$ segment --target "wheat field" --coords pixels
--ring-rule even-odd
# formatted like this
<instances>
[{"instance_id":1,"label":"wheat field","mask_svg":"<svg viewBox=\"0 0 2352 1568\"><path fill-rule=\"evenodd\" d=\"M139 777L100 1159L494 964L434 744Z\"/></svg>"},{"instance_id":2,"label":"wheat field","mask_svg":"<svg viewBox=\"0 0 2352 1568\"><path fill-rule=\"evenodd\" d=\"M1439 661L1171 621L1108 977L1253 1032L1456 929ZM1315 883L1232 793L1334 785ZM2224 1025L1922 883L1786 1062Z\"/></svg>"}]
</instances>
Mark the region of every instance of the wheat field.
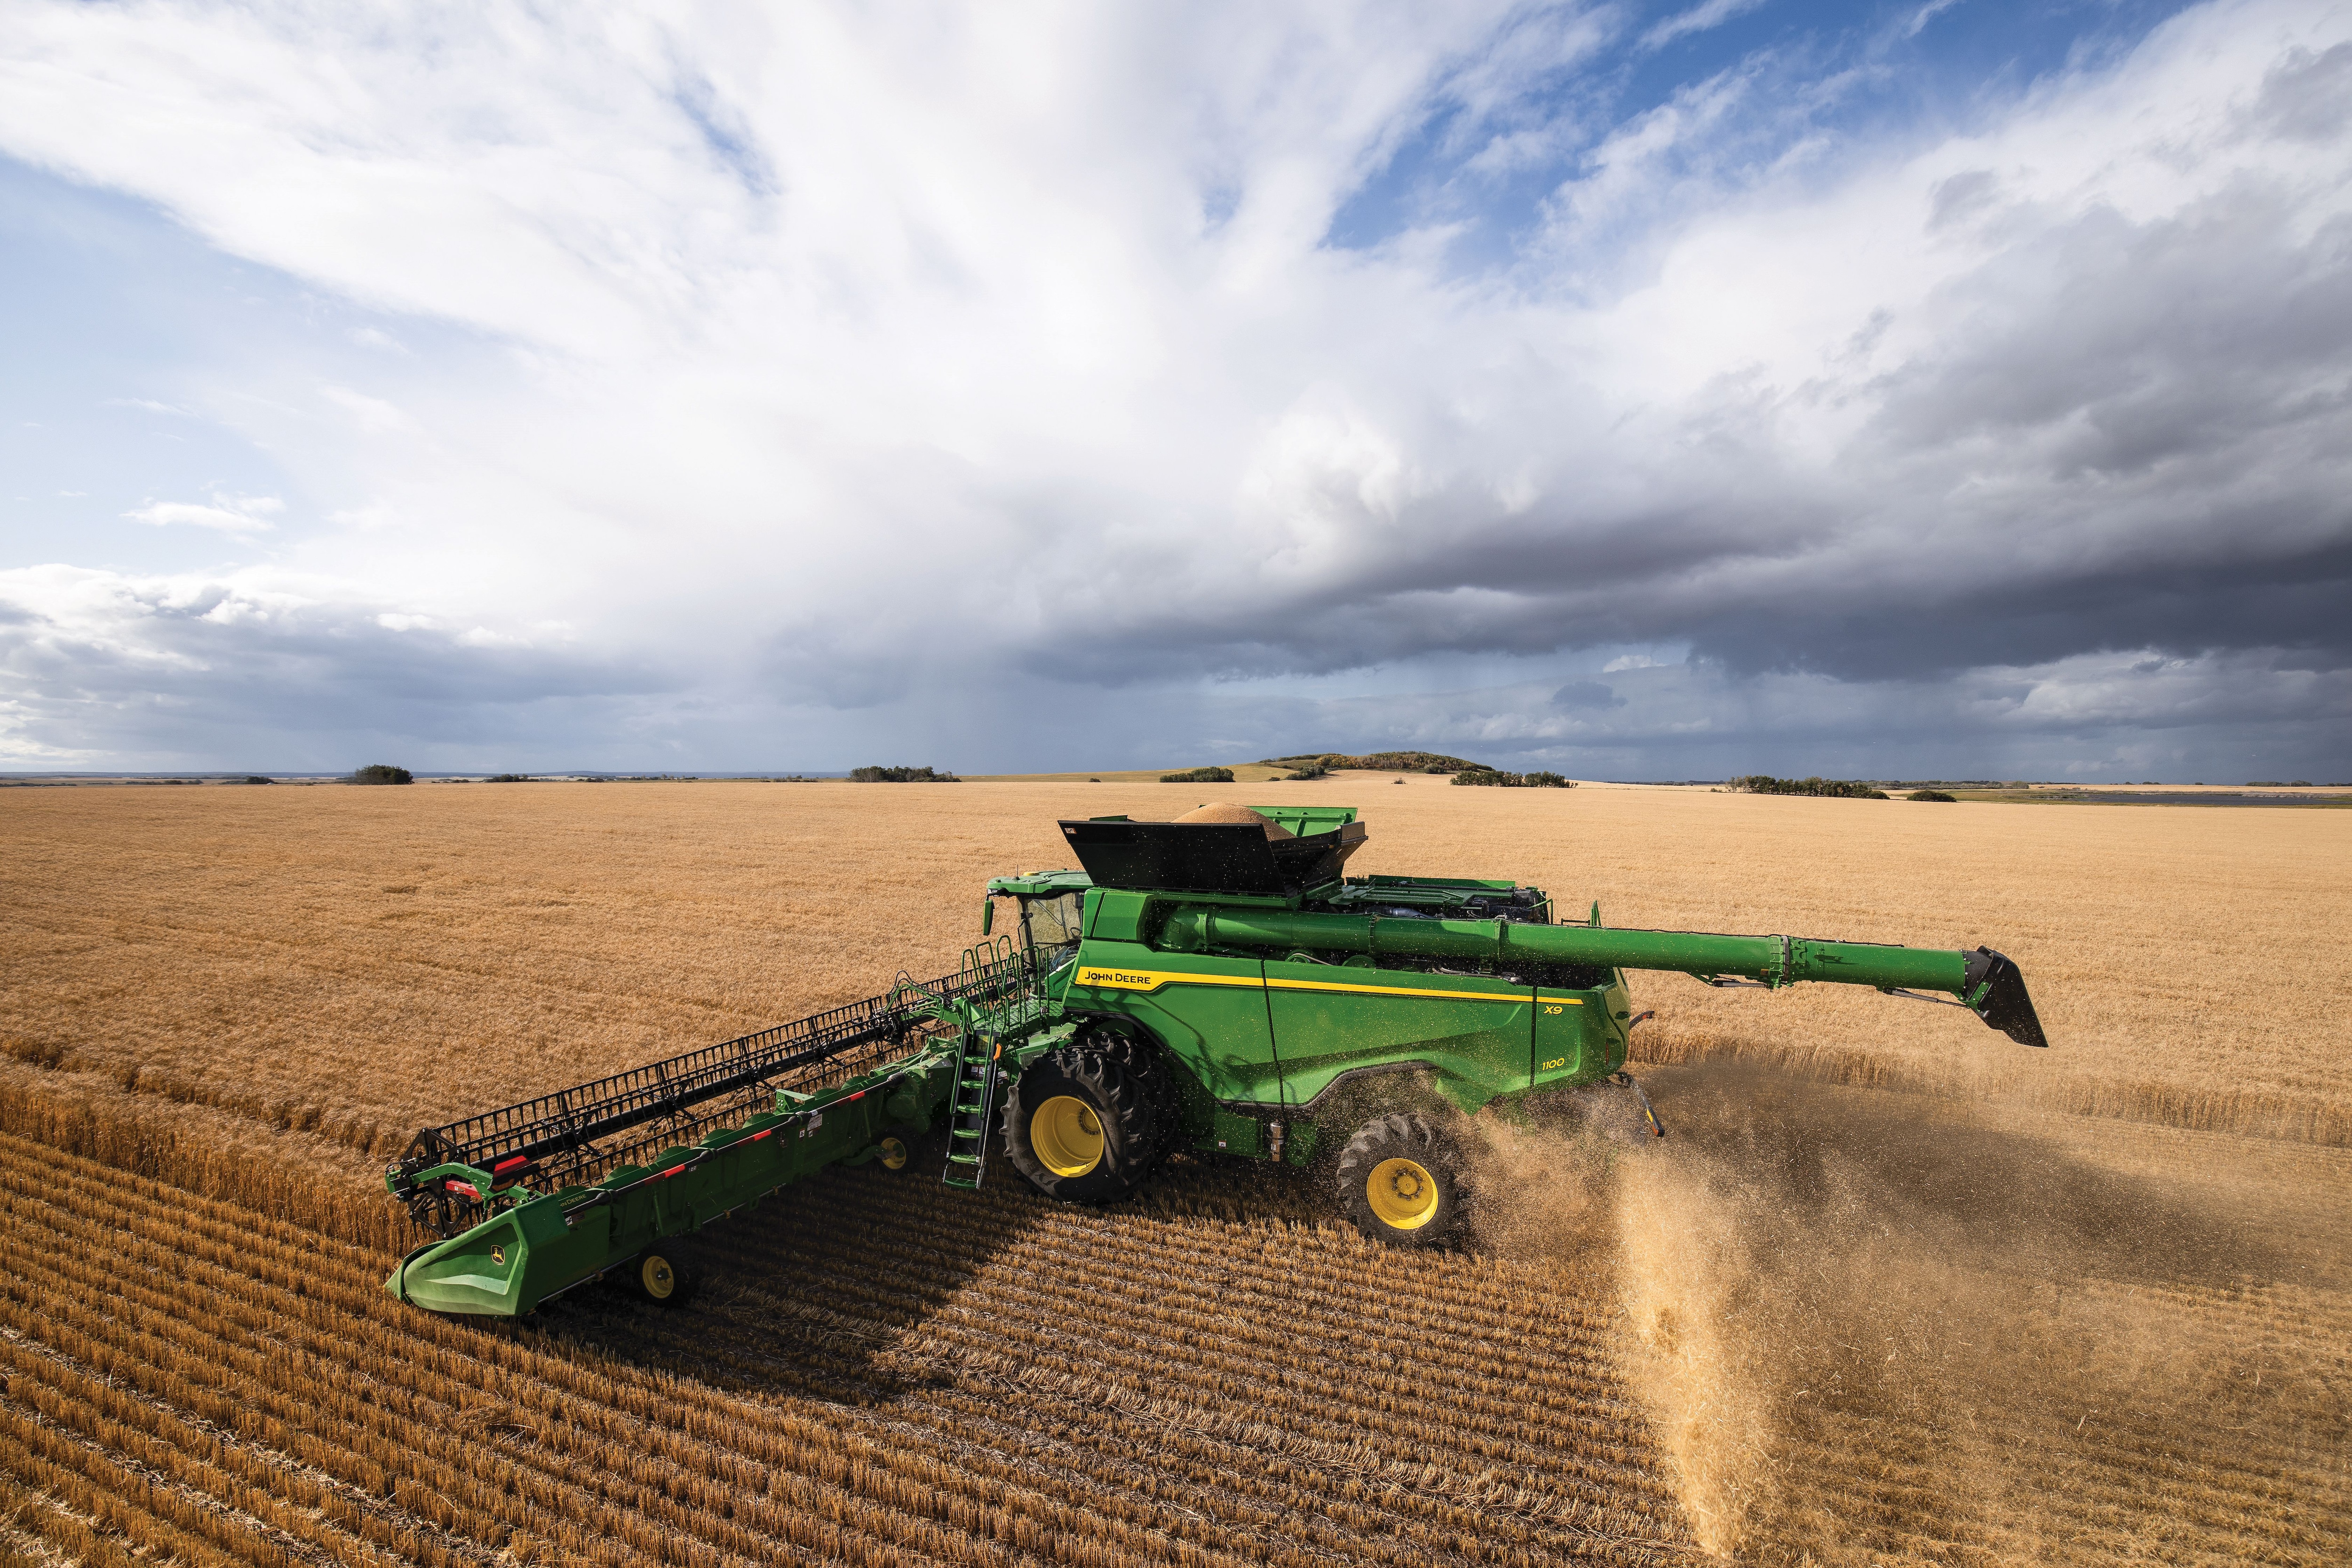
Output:
<instances>
[{"instance_id":1,"label":"wheat field","mask_svg":"<svg viewBox=\"0 0 2352 1568\"><path fill-rule=\"evenodd\" d=\"M1285 1563L2340 1561L2350 1539L2352 1080L2339 1020L2352 991L2344 814L2041 811L1631 790L1469 791L1347 776L1307 784L567 784L0 791L0 1231L12 1263L0 1308L0 1550L43 1562ZM876 992L897 969L938 973L971 939L986 876L1065 863L1057 816L1174 811L1234 796L1360 805L1374 836L1350 869L1517 876L1617 923L2001 947L2024 966L2055 1047L2027 1053L1961 1013L1819 986L1765 995L1637 974L1640 1067L1676 1136L1632 1152L1501 1128L1474 1239L1433 1258L1375 1249L1330 1220L1311 1176L1186 1160L1111 1210L1055 1206L1001 1177L977 1196L872 1170L833 1172L709 1234L714 1286L676 1317L591 1292L510 1329L442 1321L389 1300L381 1279L406 1236L373 1180L415 1128Z\"/></svg>"}]
</instances>

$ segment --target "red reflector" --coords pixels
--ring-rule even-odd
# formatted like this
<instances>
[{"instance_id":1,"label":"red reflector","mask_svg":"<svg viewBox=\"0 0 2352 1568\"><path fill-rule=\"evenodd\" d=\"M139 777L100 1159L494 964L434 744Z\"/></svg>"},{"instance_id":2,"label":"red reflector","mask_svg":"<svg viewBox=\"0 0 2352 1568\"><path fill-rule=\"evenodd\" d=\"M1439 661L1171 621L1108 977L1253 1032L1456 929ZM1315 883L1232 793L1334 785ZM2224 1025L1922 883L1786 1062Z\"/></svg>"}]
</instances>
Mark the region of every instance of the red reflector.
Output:
<instances>
[{"instance_id":1,"label":"red reflector","mask_svg":"<svg viewBox=\"0 0 2352 1568\"><path fill-rule=\"evenodd\" d=\"M862 1099L866 1091L860 1090L845 1098L844 1103L856 1100Z\"/></svg>"},{"instance_id":2,"label":"red reflector","mask_svg":"<svg viewBox=\"0 0 2352 1568\"><path fill-rule=\"evenodd\" d=\"M686 1165L682 1163L672 1167L659 1173L659 1177L664 1179L673 1176L685 1169Z\"/></svg>"},{"instance_id":3,"label":"red reflector","mask_svg":"<svg viewBox=\"0 0 2352 1568\"><path fill-rule=\"evenodd\" d=\"M493 1167L493 1174L501 1174L515 1168L526 1165L530 1163L527 1157L519 1155L502 1162Z\"/></svg>"},{"instance_id":4,"label":"red reflector","mask_svg":"<svg viewBox=\"0 0 2352 1568\"><path fill-rule=\"evenodd\" d=\"M769 1137L775 1130L772 1126L751 1135L750 1141L756 1142Z\"/></svg>"},{"instance_id":5,"label":"red reflector","mask_svg":"<svg viewBox=\"0 0 2352 1568\"><path fill-rule=\"evenodd\" d=\"M460 1194L469 1198L478 1200L480 1196L478 1190L469 1184L453 1179L446 1182L446 1186L448 1191Z\"/></svg>"}]
</instances>

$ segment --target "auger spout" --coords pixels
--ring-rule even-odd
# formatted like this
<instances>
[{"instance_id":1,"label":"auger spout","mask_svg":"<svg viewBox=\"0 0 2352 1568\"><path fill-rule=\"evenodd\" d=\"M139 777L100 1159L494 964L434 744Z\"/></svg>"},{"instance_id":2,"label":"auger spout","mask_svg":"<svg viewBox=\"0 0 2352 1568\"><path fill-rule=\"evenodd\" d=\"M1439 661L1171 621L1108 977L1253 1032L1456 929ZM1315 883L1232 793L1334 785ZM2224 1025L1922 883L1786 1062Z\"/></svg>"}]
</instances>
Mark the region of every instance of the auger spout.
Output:
<instances>
[{"instance_id":1,"label":"auger spout","mask_svg":"<svg viewBox=\"0 0 2352 1568\"><path fill-rule=\"evenodd\" d=\"M1570 963L1596 968L1675 971L1710 981L1731 977L1774 987L1806 981L1867 985L1888 993L1948 995L2020 1044L2046 1047L2046 1041L2017 964L1991 950L1945 951L1772 935L1751 936L1493 921L1470 921L1280 910L1191 908L1167 918L1158 943L1172 951L1201 952L1217 948L1294 949L1416 959Z\"/></svg>"}]
</instances>

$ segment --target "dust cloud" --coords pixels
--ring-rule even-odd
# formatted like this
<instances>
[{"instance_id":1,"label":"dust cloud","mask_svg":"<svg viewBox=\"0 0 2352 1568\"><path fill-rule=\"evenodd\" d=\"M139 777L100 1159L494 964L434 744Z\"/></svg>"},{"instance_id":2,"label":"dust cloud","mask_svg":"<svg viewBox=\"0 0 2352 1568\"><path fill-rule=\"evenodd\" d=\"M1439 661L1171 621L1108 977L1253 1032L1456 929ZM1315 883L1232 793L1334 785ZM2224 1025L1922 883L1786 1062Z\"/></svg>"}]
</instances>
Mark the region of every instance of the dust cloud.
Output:
<instances>
[{"instance_id":1,"label":"dust cloud","mask_svg":"<svg viewBox=\"0 0 2352 1568\"><path fill-rule=\"evenodd\" d=\"M1644 1073L1671 1135L1660 1142L1633 1135L1625 1090L1586 1089L1547 1126L1498 1132L1481 1191L1480 1246L1608 1281L1622 1317L1623 1369L1669 1460L1694 1535L1708 1552L1763 1562L2242 1556L2284 1562L2327 1561L2352 1523L2343 1389L2352 1361L2352 1318L2334 1151L2314 1151L2310 1174L2252 1191L2215 1164L2239 1139L2141 1150L2110 1145L2164 1135L2075 1118L2009 1118L1991 1106L1816 1083L1754 1068L1714 1064Z\"/></svg>"}]
</instances>

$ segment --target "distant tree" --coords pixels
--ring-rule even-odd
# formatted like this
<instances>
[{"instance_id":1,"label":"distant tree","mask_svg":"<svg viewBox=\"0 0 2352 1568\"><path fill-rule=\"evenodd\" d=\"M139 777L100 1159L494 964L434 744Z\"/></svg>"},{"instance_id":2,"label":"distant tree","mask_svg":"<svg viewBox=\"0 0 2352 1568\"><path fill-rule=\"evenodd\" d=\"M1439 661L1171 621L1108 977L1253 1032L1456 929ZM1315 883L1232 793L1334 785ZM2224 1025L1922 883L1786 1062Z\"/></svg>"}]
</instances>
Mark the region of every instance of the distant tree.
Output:
<instances>
[{"instance_id":1,"label":"distant tree","mask_svg":"<svg viewBox=\"0 0 2352 1568\"><path fill-rule=\"evenodd\" d=\"M1446 755L1418 751L1391 751L1353 755L1335 752L1292 754L1261 759L1262 765L1303 769L1318 763L1326 771L1339 770L1381 772L1419 771L1438 775L1482 768L1482 764Z\"/></svg>"},{"instance_id":2,"label":"distant tree","mask_svg":"<svg viewBox=\"0 0 2352 1568\"><path fill-rule=\"evenodd\" d=\"M407 769L388 764L377 763L359 767L349 777L348 782L357 784L377 785L409 784L413 783L413 775Z\"/></svg>"},{"instance_id":3,"label":"distant tree","mask_svg":"<svg viewBox=\"0 0 2352 1568\"><path fill-rule=\"evenodd\" d=\"M1950 803L1956 803L1957 797L1948 793L1933 789L1922 789L1912 792L1908 798L1913 801L1923 801Z\"/></svg>"},{"instance_id":4,"label":"distant tree","mask_svg":"<svg viewBox=\"0 0 2352 1568\"><path fill-rule=\"evenodd\" d=\"M1885 793L1864 782L1830 780L1812 775L1801 780L1780 778L1759 774L1738 777L1728 781L1727 787L1735 792L1838 798L1888 799Z\"/></svg>"},{"instance_id":5,"label":"distant tree","mask_svg":"<svg viewBox=\"0 0 2352 1568\"><path fill-rule=\"evenodd\" d=\"M855 782L962 782L950 773L935 773L931 766L918 767L873 765L853 769L849 777Z\"/></svg>"},{"instance_id":6,"label":"distant tree","mask_svg":"<svg viewBox=\"0 0 2352 1568\"><path fill-rule=\"evenodd\" d=\"M530 775L508 773L489 776L486 782L499 783L531 782Z\"/></svg>"},{"instance_id":7,"label":"distant tree","mask_svg":"<svg viewBox=\"0 0 2352 1568\"><path fill-rule=\"evenodd\" d=\"M1574 788L1574 784L1557 773L1543 771L1526 773L1517 773L1482 766L1471 768L1454 774L1452 781L1454 785L1516 788L1528 787Z\"/></svg>"},{"instance_id":8,"label":"distant tree","mask_svg":"<svg viewBox=\"0 0 2352 1568\"><path fill-rule=\"evenodd\" d=\"M1166 784L1230 784L1235 780L1232 768L1220 766L1204 766L1160 776L1160 782Z\"/></svg>"},{"instance_id":9,"label":"distant tree","mask_svg":"<svg viewBox=\"0 0 2352 1568\"><path fill-rule=\"evenodd\" d=\"M241 781L247 784L273 784L273 780L268 777L259 775L247 775Z\"/></svg>"}]
</instances>

